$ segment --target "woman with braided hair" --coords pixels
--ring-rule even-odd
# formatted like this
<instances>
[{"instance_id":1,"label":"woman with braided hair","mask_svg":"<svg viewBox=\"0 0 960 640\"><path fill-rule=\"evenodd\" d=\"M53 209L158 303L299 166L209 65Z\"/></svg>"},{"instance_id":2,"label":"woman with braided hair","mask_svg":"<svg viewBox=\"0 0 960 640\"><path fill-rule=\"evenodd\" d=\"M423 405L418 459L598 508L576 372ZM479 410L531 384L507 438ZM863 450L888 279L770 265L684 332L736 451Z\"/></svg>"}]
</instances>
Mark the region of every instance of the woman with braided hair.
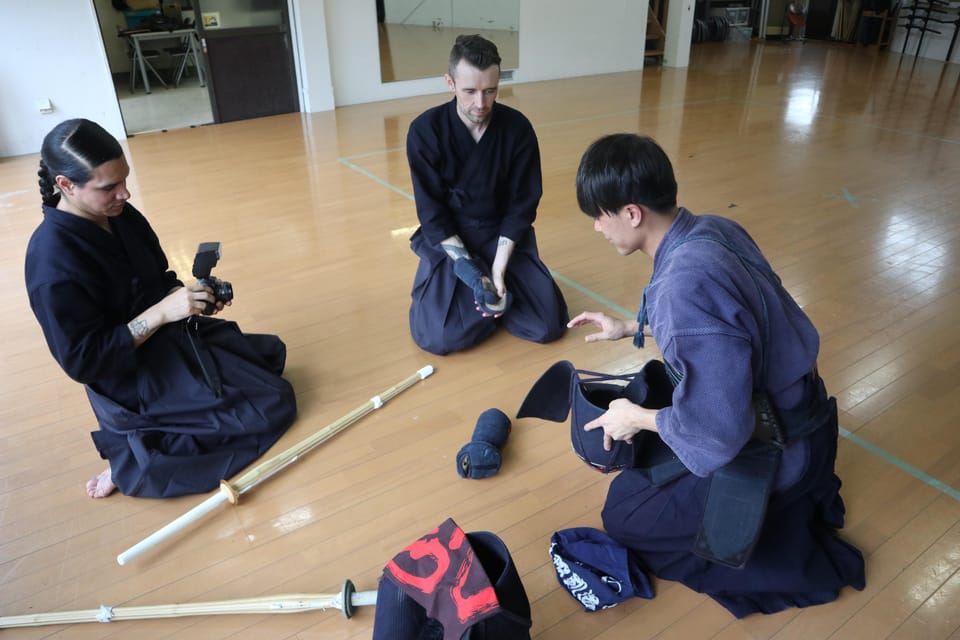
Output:
<instances>
[{"instance_id":1,"label":"woman with braided hair","mask_svg":"<svg viewBox=\"0 0 960 640\"><path fill-rule=\"evenodd\" d=\"M127 496L166 497L210 491L264 453L289 427L297 413L292 386L282 378L286 347L277 336L242 334L235 323L203 316L208 307L215 314L225 307L210 288L196 283L185 286L171 269L150 223L130 202L126 182L130 170L119 142L98 124L81 118L61 122L43 140L39 172L43 219L31 237L26 254L25 275L30 304L54 358L71 378L84 385L100 428L91 435L102 458L109 460L109 468L86 484L87 494L98 499L118 490Z\"/></svg>"}]
</instances>

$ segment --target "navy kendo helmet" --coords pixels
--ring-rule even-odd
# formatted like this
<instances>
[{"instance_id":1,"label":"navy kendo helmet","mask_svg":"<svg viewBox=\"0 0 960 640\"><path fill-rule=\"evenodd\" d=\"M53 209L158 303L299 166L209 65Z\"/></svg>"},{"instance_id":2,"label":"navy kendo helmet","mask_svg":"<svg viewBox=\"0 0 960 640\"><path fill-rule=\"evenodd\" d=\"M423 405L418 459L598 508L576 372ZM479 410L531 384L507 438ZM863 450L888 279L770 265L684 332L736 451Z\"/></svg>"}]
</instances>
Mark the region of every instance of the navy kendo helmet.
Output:
<instances>
[{"instance_id":1,"label":"navy kendo helmet","mask_svg":"<svg viewBox=\"0 0 960 640\"><path fill-rule=\"evenodd\" d=\"M605 450L603 444L604 434L602 429L584 431L583 426L604 413L612 401L618 398L626 398L639 405L649 408L661 408L671 403L672 387L663 362L651 359L639 371L631 374L608 374L576 369L570 361L560 361L551 366L536 382L524 400L517 414L517 418L532 417L561 423L571 414L570 432L572 448L579 458L595 469L605 473L619 471L632 466L641 440L647 435L646 430L637 435L632 443L616 441L610 451ZM617 381L628 384L613 384Z\"/></svg>"}]
</instances>

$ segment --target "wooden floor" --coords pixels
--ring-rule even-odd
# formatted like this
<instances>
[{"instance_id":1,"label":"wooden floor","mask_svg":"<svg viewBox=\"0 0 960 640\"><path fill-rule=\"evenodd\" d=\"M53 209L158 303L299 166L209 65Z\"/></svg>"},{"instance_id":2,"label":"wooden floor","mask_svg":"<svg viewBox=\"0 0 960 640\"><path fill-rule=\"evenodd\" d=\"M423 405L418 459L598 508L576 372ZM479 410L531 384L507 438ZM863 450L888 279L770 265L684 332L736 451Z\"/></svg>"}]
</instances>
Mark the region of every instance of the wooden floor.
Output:
<instances>
[{"instance_id":1,"label":"wooden floor","mask_svg":"<svg viewBox=\"0 0 960 640\"><path fill-rule=\"evenodd\" d=\"M149 216L175 269L187 276L198 241L220 240L225 250L214 274L233 282L237 298L227 314L249 332L277 332L288 345L288 376L297 391L301 416L271 455L293 445L429 363L437 372L228 507L121 568L114 556L203 500L86 499L82 484L103 468L87 433L96 427L83 390L57 368L27 305L22 276L24 245L40 218L35 156L0 160L0 334L4 335L0 401L0 615L234 599L295 592L334 593L348 577L362 590L374 589L388 559L449 516L468 531L489 530L501 536L513 554L532 604L534 637L544 640L601 638L960 639L960 180L959 66L874 51L811 43L710 43L694 46L689 69L651 68L644 71L506 87L500 100L527 113L540 136L545 181L537 228L542 256L556 274L573 314L588 308L632 316L652 266L643 256L619 257L575 206L574 173L583 149L599 135L624 130L657 137L674 161L684 206L734 217L752 233L822 334L821 372L842 410L838 470L847 507L846 537L867 557L867 588L824 606L737 621L710 599L675 583L657 582L657 596L588 615L559 587L546 550L551 533L570 526L600 526L599 512L610 478L587 469L569 450L568 425L515 419L500 474L483 481L460 480L453 464L482 410L497 406L512 416L535 379L556 360L569 359L581 367L620 373L659 355L654 345L639 352L626 342L586 345L579 330L548 346L529 344L502 333L472 351L440 358L420 351L408 337L407 314L416 261L406 242L417 222L403 147L408 124L418 113L448 97L431 96L146 135L128 141L133 202ZM373 609L366 607L348 621L337 612L201 617L5 630L5 638L297 638L366 638L372 633Z\"/></svg>"}]
</instances>

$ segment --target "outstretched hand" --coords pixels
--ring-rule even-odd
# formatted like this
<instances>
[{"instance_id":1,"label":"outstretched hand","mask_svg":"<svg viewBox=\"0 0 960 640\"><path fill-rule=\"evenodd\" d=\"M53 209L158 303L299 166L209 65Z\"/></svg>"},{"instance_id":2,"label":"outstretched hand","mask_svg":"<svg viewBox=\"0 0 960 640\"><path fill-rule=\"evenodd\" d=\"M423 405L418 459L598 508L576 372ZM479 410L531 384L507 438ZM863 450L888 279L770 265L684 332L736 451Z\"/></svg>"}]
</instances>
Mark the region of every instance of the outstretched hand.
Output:
<instances>
[{"instance_id":1,"label":"outstretched hand","mask_svg":"<svg viewBox=\"0 0 960 640\"><path fill-rule=\"evenodd\" d=\"M593 325L601 330L585 337L585 342L594 342L602 340L618 340L630 335L634 335L638 329L637 321L627 321L609 316L603 313L595 312L583 312L568 322L567 327L572 328L588 325Z\"/></svg>"}]
</instances>

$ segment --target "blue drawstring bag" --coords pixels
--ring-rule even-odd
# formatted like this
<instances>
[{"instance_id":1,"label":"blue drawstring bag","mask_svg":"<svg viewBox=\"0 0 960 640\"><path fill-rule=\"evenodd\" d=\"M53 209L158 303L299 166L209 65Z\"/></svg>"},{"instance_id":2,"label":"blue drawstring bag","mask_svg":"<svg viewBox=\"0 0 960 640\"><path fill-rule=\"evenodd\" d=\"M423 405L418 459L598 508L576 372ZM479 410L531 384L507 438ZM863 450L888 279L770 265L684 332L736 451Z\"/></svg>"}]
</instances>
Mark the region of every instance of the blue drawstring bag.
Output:
<instances>
[{"instance_id":1,"label":"blue drawstring bag","mask_svg":"<svg viewBox=\"0 0 960 640\"><path fill-rule=\"evenodd\" d=\"M610 608L632 597L653 598L654 594L648 578L639 563L627 548L621 545L600 530L587 527L577 527L555 532L551 538L550 552L560 584L589 612Z\"/></svg>"}]
</instances>

